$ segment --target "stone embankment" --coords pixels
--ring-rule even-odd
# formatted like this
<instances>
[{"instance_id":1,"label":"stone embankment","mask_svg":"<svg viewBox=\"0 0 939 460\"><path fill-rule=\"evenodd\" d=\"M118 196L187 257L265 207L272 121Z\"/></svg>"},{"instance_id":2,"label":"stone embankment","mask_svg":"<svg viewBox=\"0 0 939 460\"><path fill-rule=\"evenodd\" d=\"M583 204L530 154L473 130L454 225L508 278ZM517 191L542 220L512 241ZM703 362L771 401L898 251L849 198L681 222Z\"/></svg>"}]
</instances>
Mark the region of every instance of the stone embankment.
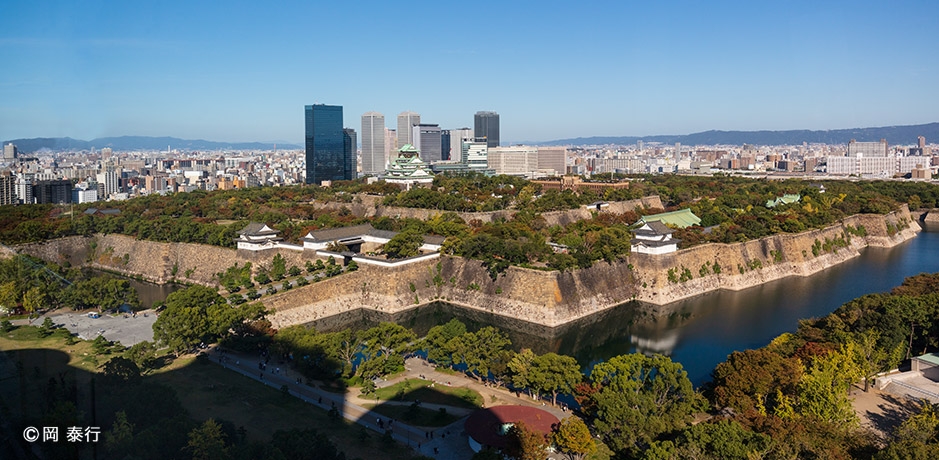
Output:
<instances>
[{"instance_id":1,"label":"stone embankment","mask_svg":"<svg viewBox=\"0 0 939 460\"><path fill-rule=\"evenodd\" d=\"M625 260L612 263L600 262L587 269L559 272L511 267L494 281L479 261L450 257L394 269L364 270L272 296L263 302L275 312L271 321L278 327L311 322L359 308L392 314L435 301L441 301L551 327L555 327L632 300L661 305L719 289L739 290L789 276L807 276L858 256L865 246L890 247L914 237L920 228L905 208L887 215L858 215L849 217L835 225L798 234L781 234L743 243L702 245L665 255L631 255ZM686 268L691 277L681 277ZM669 270L675 273L670 281Z\"/></svg>"},{"instance_id":2,"label":"stone embankment","mask_svg":"<svg viewBox=\"0 0 939 460\"><path fill-rule=\"evenodd\" d=\"M730 244L705 244L662 256L635 254L614 263L599 262L589 268L562 272L510 267L494 280L480 261L448 256L391 268L360 265L360 270L263 298L263 304L274 313L269 317L276 327L301 324L360 309L392 314L437 301L551 327L559 326L631 300L660 305L719 289L739 290L789 276L807 276L857 256L867 246L890 247L914 237L920 228L906 207L889 215L855 215L828 227L796 234L779 234L752 241ZM207 285L217 285L213 275L236 263L268 266L276 251L254 254L206 245L144 241L121 235L97 235L90 237L72 237L16 247L21 252L55 262L106 269L165 283L172 279ZM315 255L303 252L280 250L289 265L301 266Z\"/></svg>"},{"instance_id":3,"label":"stone embankment","mask_svg":"<svg viewBox=\"0 0 939 460\"><path fill-rule=\"evenodd\" d=\"M357 217L377 217L414 218L422 220L429 220L447 211L418 208L410 208L380 205L382 197L362 194L356 194L350 203L333 201L329 202L313 202L316 208L339 210L344 208ZM541 213L548 226L563 225L590 218L595 210L585 206L575 209ZM643 208L664 208L659 196L649 196L633 200L608 202L608 206L603 208L604 212L622 213ZM511 219L516 210L505 210L486 212L454 212L466 222L478 221L482 223L488 223L502 219Z\"/></svg>"}]
</instances>

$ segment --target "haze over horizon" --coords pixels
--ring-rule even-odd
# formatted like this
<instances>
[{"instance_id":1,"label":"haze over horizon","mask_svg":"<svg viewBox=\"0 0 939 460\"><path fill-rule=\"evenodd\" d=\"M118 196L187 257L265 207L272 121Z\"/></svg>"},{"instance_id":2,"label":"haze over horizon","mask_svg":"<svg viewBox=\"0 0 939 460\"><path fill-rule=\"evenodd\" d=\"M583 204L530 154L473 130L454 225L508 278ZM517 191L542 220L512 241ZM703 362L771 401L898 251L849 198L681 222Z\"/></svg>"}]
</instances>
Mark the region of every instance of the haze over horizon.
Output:
<instances>
[{"instance_id":1,"label":"haze over horizon","mask_svg":"<svg viewBox=\"0 0 939 460\"><path fill-rule=\"evenodd\" d=\"M302 105L316 103L343 105L345 126L360 130L360 114L373 110L383 113L392 129L398 112L414 109L427 122L446 128L471 127L476 110L494 110L500 114L505 141L539 141L592 136L646 136L720 130L821 130L919 124L936 121L938 57L930 47L939 41L939 31L932 24L939 14L936 2L833 2L823 5L799 2L773 5L731 1L717 5L686 1L667 4L590 6L546 2L523 4L475 2L473 12L459 6L422 4L404 10L388 3L364 2L354 9L338 4L260 4L245 2L220 7L179 2L145 5L103 2L10 5L0 21L0 56L6 64L0 78L0 138L69 137L80 139L126 135L159 136L238 142L281 140L299 144L303 136Z\"/></svg>"}]
</instances>

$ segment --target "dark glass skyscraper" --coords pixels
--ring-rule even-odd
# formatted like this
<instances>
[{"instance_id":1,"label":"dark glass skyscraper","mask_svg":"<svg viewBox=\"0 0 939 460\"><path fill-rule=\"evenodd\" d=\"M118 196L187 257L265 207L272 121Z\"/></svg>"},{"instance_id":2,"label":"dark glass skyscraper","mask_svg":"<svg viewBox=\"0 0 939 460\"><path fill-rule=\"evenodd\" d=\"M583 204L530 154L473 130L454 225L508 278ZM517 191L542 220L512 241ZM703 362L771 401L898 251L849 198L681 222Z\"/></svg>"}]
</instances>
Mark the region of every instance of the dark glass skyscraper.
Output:
<instances>
[{"instance_id":1,"label":"dark glass skyscraper","mask_svg":"<svg viewBox=\"0 0 939 460\"><path fill-rule=\"evenodd\" d=\"M351 128L343 128L343 136L344 150L347 154L344 158L344 166L346 171L351 171L351 177L348 179L355 179L357 176L357 135L355 130Z\"/></svg>"},{"instance_id":2,"label":"dark glass skyscraper","mask_svg":"<svg viewBox=\"0 0 939 460\"><path fill-rule=\"evenodd\" d=\"M451 135L449 130L441 130L441 160L451 160Z\"/></svg>"},{"instance_id":3,"label":"dark glass skyscraper","mask_svg":"<svg viewBox=\"0 0 939 460\"><path fill-rule=\"evenodd\" d=\"M478 138L485 137L487 140L487 146L491 148L500 146L500 129L499 116L496 112L490 111L478 111L474 117L474 135Z\"/></svg>"},{"instance_id":4,"label":"dark glass skyscraper","mask_svg":"<svg viewBox=\"0 0 939 460\"><path fill-rule=\"evenodd\" d=\"M343 130L343 121L342 106L336 106L318 104L305 106L305 140L306 184L319 184L325 180L350 180L356 178L355 163L355 147L345 140L346 136Z\"/></svg>"}]
</instances>

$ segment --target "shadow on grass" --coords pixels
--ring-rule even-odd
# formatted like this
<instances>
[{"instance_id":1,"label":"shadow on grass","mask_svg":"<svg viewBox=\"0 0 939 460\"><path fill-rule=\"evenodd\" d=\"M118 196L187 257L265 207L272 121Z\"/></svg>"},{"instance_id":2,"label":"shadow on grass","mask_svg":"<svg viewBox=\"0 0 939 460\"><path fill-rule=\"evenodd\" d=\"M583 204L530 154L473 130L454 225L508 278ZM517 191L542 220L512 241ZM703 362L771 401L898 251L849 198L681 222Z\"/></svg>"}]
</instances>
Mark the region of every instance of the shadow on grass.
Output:
<instances>
[{"instance_id":1,"label":"shadow on grass","mask_svg":"<svg viewBox=\"0 0 939 460\"><path fill-rule=\"evenodd\" d=\"M270 452L275 448L284 453L289 438L289 447L305 446L305 454L287 455L291 460L333 458L321 449L331 442L349 458L411 458L415 453L399 443L385 441L381 434L365 431L347 420L330 417L327 412L281 391L211 363L205 358L185 358L176 362L166 355L155 372L123 380L76 366L89 357L79 345L65 345L60 337L55 342L26 340L23 331L19 331L22 349L9 349L0 353L0 423L4 436L0 436L0 458L34 458L34 447L40 458L59 459L120 459L130 456L144 460L193 458L187 447L191 433L210 417L218 422L225 447L231 454L230 458L286 458ZM28 443L22 438L23 429L30 427L58 427L60 440ZM68 427L99 427L98 442L67 442L65 435ZM102 364L112 356L97 357Z\"/></svg>"}]
</instances>

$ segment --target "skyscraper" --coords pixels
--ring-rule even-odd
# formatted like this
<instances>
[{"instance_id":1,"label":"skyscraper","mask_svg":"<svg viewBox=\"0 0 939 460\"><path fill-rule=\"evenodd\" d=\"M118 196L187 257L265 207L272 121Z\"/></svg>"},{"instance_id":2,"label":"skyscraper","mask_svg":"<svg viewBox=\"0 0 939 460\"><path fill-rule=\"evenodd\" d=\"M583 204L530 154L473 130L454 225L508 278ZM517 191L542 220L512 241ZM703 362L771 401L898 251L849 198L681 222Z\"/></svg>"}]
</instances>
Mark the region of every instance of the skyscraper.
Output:
<instances>
[{"instance_id":1,"label":"skyscraper","mask_svg":"<svg viewBox=\"0 0 939 460\"><path fill-rule=\"evenodd\" d=\"M925 154L926 140L924 136L918 136L918 146Z\"/></svg>"},{"instance_id":2,"label":"skyscraper","mask_svg":"<svg viewBox=\"0 0 939 460\"><path fill-rule=\"evenodd\" d=\"M385 128L385 139L384 160L385 168L396 156L396 151L397 151L395 147L397 143L396 136L396 130L392 129Z\"/></svg>"},{"instance_id":3,"label":"skyscraper","mask_svg":"<svg viewBox=\"0 0 939 460\"><path fill-rule=\"evenodd\" d=\"M343 139L345 156L344 157L344 167L347 174L351 174L351 179L355 179L357 176L357 138L356 131L351 128L343 128Z\"/></svg>"},{"instance_id":4,"label":"skyscraper","mask_svg":"<svg viewBox=\"0 0 939 460\"><path fill-rule=\"evenodd\" d=\"M385 154L386 156L385 145L386 137L384 116L376 112L368 112L362 115L362 126L361 130L362 140L362 150L361 154L362 162L362 175L376 175L381 174L385 169L386 165Z\"/></svg>"},{"instance_id":5,"label":"skyscraper","mask_svg":"<svg viewBox=\"0 0 939 460\"><path fill-rule=\"evenodd\" d=\"M449 130L450 136L450 159L463 162L462 156L463 142L468 141L472 142L474 137L473 130L469 128L461 128Z\"/></svg>"},{"instance_id":6,"label":"skyscraper","mask_svg":"<svg viewBox=\"0 0 939 460\"><path fill-rule=\"evenodd\" d=\"M441 130L441 160L451 160L451 135L450 130Z\"/></svg>"},{"instance_id":7,"label":"skyscraper","mask_svg":"<svg viewBox=\"0 0 939 460\"><path fill-rule=\"evenodd\" d=\"M409 111L401 112L397 117L397 144L396 148L400 148L407 144L414 144L414 141L412 137L412 126L420 124L420 115L417 113Z\"/></svg>"},{"instance_id":8,"label":"skyscraper","mask_svg":"<svg viewBox=\"0 0 939 460\"><path fill-rule=\"evenodd\" d=\"M498 147L500 144L500 125L498 113L491 111L478 111L474 117L474 131L477 138L486 137L488 147Z\"/></svg>"},{"instance_id":9,"label":"skyscraper","mask_svg":"<svg viewBox=\"0 0 939 460\"><path fill-rule=\"evenodd\" d=\"M4 145L4 157L3 155L4 160L14 160L17 156L17 149L15 145L11 143Z\"/></svg>"},{"instance_id":10,"label":"skyscraper","mask_svg":"<svg viewBox=\"0 0 939 460\"><path fill-rule=\"evenodd\" d=\"M412 127L412 145L420 151L420 156L422 160L428 163L441 160L441 131L438 124L419 124Z\"/></svg>"},{"instance_id":11,"label":"skyscraper","mask_svg":"<svg viewBox=\"0 0 939 460\"><path fill-rule=\"evenodd\" d=\"M305 140L306 184L319 184L324 181L341 180L350 180L355 178L355 156L354 147L350 150L342 125L343 121L342 106L335 106L319 104L305 106Z\"/></svg>"}]
</instances>

